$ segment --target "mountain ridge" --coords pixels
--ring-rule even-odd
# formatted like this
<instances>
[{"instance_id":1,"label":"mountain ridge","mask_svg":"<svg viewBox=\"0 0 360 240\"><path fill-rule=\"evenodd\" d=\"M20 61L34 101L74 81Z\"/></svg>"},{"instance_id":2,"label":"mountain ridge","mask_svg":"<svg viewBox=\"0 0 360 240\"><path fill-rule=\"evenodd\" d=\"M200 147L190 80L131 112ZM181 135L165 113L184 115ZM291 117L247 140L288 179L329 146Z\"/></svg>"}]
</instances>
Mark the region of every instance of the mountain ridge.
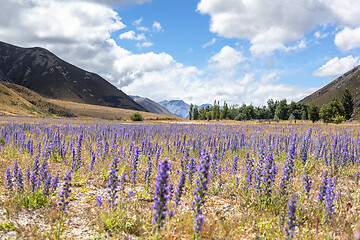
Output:
<instances>
[{"instance_id":1,"label":"mountain ridge","mask_svg":"<svg viewBox=\"0 0 360 240\"><path fill-rule=\"evenodd\" d=\"M138 104L131 98L100 76L96 74L82 69L61 59L48 50L40 47L28 48L23 48L0 41L0 79L12 83L26 87L34 91L47 98L104 106L115 107L143 111L148 111Z\"/></svg>"},{"instance_id":2,"label":"mountain ridge","mask_svg":"<svg viewBox=\"0 0 360 240\"><path fill-rule=\"evenodd\" d=\"M150 112L153 113L163 114L165 115L174 116L176 115L169 111L158 103L148 98L137 96L130 96L135 102L142 106Z\"/></svg>"},{"instance_id":3,"label":"mountain ridge","mask_svg":"<svg viewBox=\"0 0 360 240\"><path fill-rule=\"evenodd\" d=\"M349 89L351 93L356 100L355 103L357 107L360 105L360 101L357 96L358 95L357 91L360 90L360 65L350 70L329 83L313 93L298 102L305 103L309 105L314 104L320 106L329 102L334 98L341 98L341 97L345 91L345 89Z\"/></svg>"}]
</instances>

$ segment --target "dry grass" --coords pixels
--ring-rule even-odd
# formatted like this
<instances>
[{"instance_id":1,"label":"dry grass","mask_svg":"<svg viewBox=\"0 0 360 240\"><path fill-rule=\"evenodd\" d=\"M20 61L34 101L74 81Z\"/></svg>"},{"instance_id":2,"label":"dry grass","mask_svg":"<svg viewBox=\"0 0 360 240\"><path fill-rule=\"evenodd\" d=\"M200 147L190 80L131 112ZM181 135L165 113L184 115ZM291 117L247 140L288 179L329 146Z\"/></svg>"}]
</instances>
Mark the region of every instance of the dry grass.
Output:
<instances>
[{"instance_id":1,"label":"dry grass","mask_svg":"<svg viewBox=\"0 0 360 240\"><path fill-rule=\"evenodd\" d=\"M151 124L139 125L115 125L116 121L107 121L97 122L93 120L17 118L8 117L2 121L2 127L9 127L8 120L30 123L31 120L36 125L18 125L18 131L24 131L29 139L44 146L52 137L58 126L67 145L75 148L80 132L84 134L82 157L84 164L78 171L73 173L73 188L63 235L65 239L155 239L154 231L152 202L156 177L156 154L151 156L153 164L153 172L148 190L144 185L143 177L147 167L147 156L140 154L138 173L138 182L134 187L128 179L125 193L119 193L119 200L116 209L109 209L106 203L107 195L108 172L114 156L120 158L120 173L130 173L132 166L132 158L129 153L132 142L140 147L149 140L154 148L156 141L162 149L160 160L167 157L173 162L169 182L174 184L175 192L181 171L181 160L186 160L182 151L178 149L177 143L182 144L184 137L198 141L200 134L207 147L216 138L220 146L228 143L227 136L244 133L249 141L267 141L269 136L289 136L296 132L299 137L305 134L311 125L314 129L312 141L316 144L320 136L343 135L347 133L355 142L359 132L358 125L348 123L341 125L312 124L308 122L292 123L286 122L267 125L263 123L253 122L225 124L181 125L169 124L160 126ZM298 156L295 162L294 175L287 195L280 195L280 183L286 159L286 151L281 151L273 156L279 169L272 195L269 199L259 195L253 188L243 189L245 181L245 156L248 151L257 161L258 148L238 148L236 151L226 150L222 159L217 163L223 167L219 176L211 177L204 207L205 223L199 239L285 239L285 233L287 202L292 193L298 196L296 239L352 239L359 226L360 216L360 190L354 179L359 167L359 162L335 171L324 164L323 160L315 160L312 153L305 167ZM56 207L60 190L53 194L47 206L39 209L28 209L17 202L17 197L6 189L5 178L3 174L0 177L1 202L0 207L0 222L9 221L14 223L16 231L0 232L0 238L13 235L18 238L50 238L56 229L59 212ZM187 180L181 206L173 206L173 199L168 205L169 211L174 211L174 215L167 223L159 234L158 239L192 239L194 219L191 208L193 197L192 193L196 188L195 183L190 184ZM320 183L325 169L329 169L330 175L337 178L336 191L342 190L341 196L336 199L335 215L329 225L324 220L325 211L317 196ZM12 167L15 158L23 170L28 166L32 166L34 159L27 151L12 144L6 144L0 151L0 171L4 173L7 167ZM91 150L98 151L98 136L105 136L111 148L114 133L125 133L118 136L116 151L104 155L100 154L93 171L89 171ZM72 151L70 147L65 158L66 163L62 163L56 153L52 152L49 159L51 174L60 173L62 177L71 167ZM314 182L309 198L305 195L301 177L305 172L313 176ZM236 176L232 172L234 154L239 155L238 170ZM98 196L102 196L104 203L103 207L97 207L94 199ZM189 156L199 162L198 152L190 149ZM235 186L236 177L240 178L240 187ZM220 174L224 184L219 188ZM206 142L209 136L213 137L211 142ZM184 144L191 148L192 142ZM34 156L39 154L35 148ZM280 220L285 215L285 221ZM118 220L111 223L111 219ZM129 191L134 192L132 197Z\"/></svg>"}]
</instances>

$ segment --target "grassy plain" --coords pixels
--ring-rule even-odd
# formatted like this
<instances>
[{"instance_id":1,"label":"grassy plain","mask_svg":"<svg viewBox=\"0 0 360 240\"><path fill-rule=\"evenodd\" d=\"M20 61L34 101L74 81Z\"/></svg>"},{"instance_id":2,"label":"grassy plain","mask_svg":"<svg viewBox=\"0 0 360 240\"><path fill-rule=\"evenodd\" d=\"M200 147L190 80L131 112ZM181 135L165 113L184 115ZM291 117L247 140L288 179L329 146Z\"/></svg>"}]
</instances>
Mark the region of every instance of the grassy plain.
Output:
<instances>
[{"instance_id":1,"label":"grassy plain","mask_svg":"<svg viewBox=\"0 0 360 240\"><path fill-rule=\"evenodd\" d=\"M273 123L217 121L204 122L174 121L146 121L140 124L123 124L119 121L84 119L1 117L0 122L0 238L21 239L55 239L62 213L57 207L65 173L72 170L72 189L60 238L65 239L270 239L284 239L288 235L284 229L288 224L288 202L291 197L297 198L295 239L353 239L360 226L359 152L360 134L358 122L338 125L304 122L291 123L287 122ZM210 174L203 206L204 222L203 229L198 235L194 234L193 193L198 188L196 181L199 177L196 171L190 174L190 163L193 158L199 168L203 148L211 154ZM171 162L169 181L170 199L167 206L166 224L157 232L153 222L154 214L153 208L158 164L167 157ZM38 190L31 191L31 178L36 158L40 161L40 167L46 161L52 178L59 172L60 180L59 187L48 195L43 194L44 183L40 181ZM114 158L119 160L117 175L122 176L126 173L126 179L118 185L125 188L117 193L116 207L110 208L107 202L108 194L109 173ZM335 184L332 216L329 220L325 202L319 200L320 187L326 170ZM282 190L281 183L289 156L289 148L296 133L296 155L286 194ZM15 160L23 173L24 192L18 192L16 179L12 175L13 191L7 188L6 170L10 167L12 174ZM267 185L265 179L266 161L261 165L260 149L265 160L272 156L277 168L273 184ZM182 171L187 175L180 206L174 203ZM312 127L306 162L301 158L302 146L309 132ZM302 178L306 173L313 178L310 194L306 194ZM253 158L253 172L249 175L246 170L246 163ZM261 171L264 176L259 178L260 189L255 187L256 173ZM98 206L95 199L101 195L103 206ZM79 170L74 170L72 166L80 158ZM253 182L247 186L247 179L251 174ZM27 167L31 173L28 181L26 174ZM133 160L138 152L138 166ZM152 167L147 179L145 173L149 173L149 163ZM235 171L234 157L238 157ZM92 159L95 154L95 160L91 169ZM136 168L136 183L133 183ZM73 107L81 109L81 104ZM270 188L271 194L265 193ZM245 157L248 152L251 158Z\"/></svg>"}]
</instances>

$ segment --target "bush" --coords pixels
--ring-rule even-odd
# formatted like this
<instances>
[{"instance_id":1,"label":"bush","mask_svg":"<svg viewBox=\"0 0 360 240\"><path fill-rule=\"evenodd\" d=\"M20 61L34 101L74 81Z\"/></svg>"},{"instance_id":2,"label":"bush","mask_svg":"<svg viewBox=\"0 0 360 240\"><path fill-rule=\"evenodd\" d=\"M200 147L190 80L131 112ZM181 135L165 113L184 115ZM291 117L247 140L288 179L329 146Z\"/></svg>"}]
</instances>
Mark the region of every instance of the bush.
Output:
<instances>
[{"instance_id":1,"label":"bush","mask_svg":"<svg viewBox=\"0 0 360 240\"><path fill-rule=\"evenodd\" d=\"M339 124L343 122L344 120L345 122L345 117L340 115L336 115L333 119L332 117L332 121L337 124Z\"/></svg>"},{"instance_id":2,"label":"bush","mask_svg":"<svg viewBox=\"0 0 360 240\"><path fill-rule=\"evenodd\" d=\"M137 112L133 114L130 116L131 117L129 118L133 121L143 121L143 118L139 112Z\"/></svg>"}]
</instances>

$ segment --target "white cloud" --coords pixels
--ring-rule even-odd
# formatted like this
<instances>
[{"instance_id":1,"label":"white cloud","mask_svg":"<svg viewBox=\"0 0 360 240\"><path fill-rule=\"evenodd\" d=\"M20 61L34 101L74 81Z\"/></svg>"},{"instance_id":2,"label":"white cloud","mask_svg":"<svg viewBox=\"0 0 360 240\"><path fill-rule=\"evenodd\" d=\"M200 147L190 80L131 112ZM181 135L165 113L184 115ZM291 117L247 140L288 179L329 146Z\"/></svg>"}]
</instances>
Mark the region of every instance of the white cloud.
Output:
<instances>
[{"instance_id":1,"label":"white cloud","mask_svg":"<svg viewBox=\"0 0 360 240\"><path fill-rule=\"evenodd\" d=\"M140 18L136 20L133 22L133 24L136 28L138 31L146 31L144 32L150 31L149 28L145 27L141 25L143 20L143 18Z\"/></svg>"},{"instance_id":2,"label":"white cloud","mask_svg":"<svg viewBox=\"0 0 360 240\"><path fill-rule=\"evenodd\" d=\"M335 38L335 42L336 46L340 48L341 50L346 51L356 48L360 47L360 27L352 29L353 28L346 27L341 31L336 34Z\"/></svg>"},{"instance_id":3,"label":"white cloud","mask_svg":"<svg viewBox=\"0 0 360 240\"><path fill-rule=\"evenodd\" d=\"M289 0L285 1L281 0L274 0L270 1L264 0L201 0L197 8L200 13L210 15L211 19L210 26L210 31L224 37L230 38L245 39L249 40L251 44L250 49L253 55L272 54L275 50L286 51L290 45L299 40L303 39L305 35L312 31L317 27L328 23L343 27L349 27L352 29L360 26L360 1L352 0ZM357 31L350 31L345 29L348 34L339 36L337 45L346 50L352 47L360 47L359 35ZM350 35L355 36L356 40L350 39ZM345 46L350 42L350 47ZM317 37L321 37L320 32Z\"/></svg>"},{"instance_id":4,"label":"white cloud","mask_svg":"<svg viewBox=\"0 0 360 240\"><path fill-rule=\"evenodd\" d=\"M229 46L224 46L220 51L220 52L211 57L210 62L210 63L215 65L217 68L228 71L234 69L237 65L245 60L245 59L242 54L242 53Z\"/></svg>"},{"instance_id":5,"label":"white cloud","mask_svg":"<svg viewBox=\"0 0 360 240\"><path fill-rule=\"evenodd\" d=\"M213 39L203 45L202 48L206 48L210 46L215 44L216 40L216 38L211 38Z\"/></svg>"},{"instance_id":6,"label":"white cloud","mask_svg":"<svg viewBox=\"0 0 360 240\"><path fill-rule=\"evenodd\" d=\"M137 43L136 46L140 49L141 49L153 46L153 42L146 41L146 42Z\"/></svg>"},{"instance_id":7,"label":"white cloud","mask_svg":"<svg viewBox=\"0 0 360 240\"><path fill-rule=\"evenodd\" d=\"M146 38L144 34L143 33L141 34L136 35L134 31L130 30L132 31L125 32L119 35L119 38L122 39L134 40L138 41L142 41L146 40Z\"/></svg>"},{"instance_id":8,"label":"white cloud","mask_svg":"<svg viewBox=\"0 0 360 240\"><path fill-rule=\"evenodd\" d=\"M315 71L313 73L314 76L327 77L337 77L345 73L353 68L359 64L359 57L354 57L350 55L350 56L345 57L340 59L336 57L330 60L325 64Z\"/></svg>"},{"instance_id":9,"label":"white cloud","mask_svg":"<svg viewBox=\"0 0 360 240\"><path fill-rule=\"evenodd\" d=\"M154 21L152 28L156 31L161 31L162 29L162 27L160 23L156 21Z\"/></svg>"},{"instance_id":10,"label":"white cloud","mask_svg":"<svg viewBox=\"0 0 360 240\"><path fill-rule=\"evenodd\" d=\"M206 72L192 66L185 66L178 62L170 54L149 52L141 54L135 54L118 45L111 37L112 32L120 30L125 27L118 13L111 8L109 0L104 2L85 0L78 1L54 0L43 0L11 1L0 0L2 11L0 18L0 40L25 47L41 46L48 49L63 59L82 68L99 74L127 93L149 97L157 101L165 99L181 99L198 104L207 102L212 103L214 99L222 101L226 100L230 104L243 102L257 104L265 104L268 98L275 97L293 99L309 92L309 89L290 85L284 85L276 83L277 77L280 73L245 73L242 66L246 61L241 52L229 46L225 46L209 60L209 67L212 71L205 68ZM143 49L153 43L143 40L137 43L144 44ZM134 33L129 33L129 38L141 36ZM137 27L141 26L143 20L139 20ZM266 74L272 75L267 77Z\"/></svg>"}]
</instances>

